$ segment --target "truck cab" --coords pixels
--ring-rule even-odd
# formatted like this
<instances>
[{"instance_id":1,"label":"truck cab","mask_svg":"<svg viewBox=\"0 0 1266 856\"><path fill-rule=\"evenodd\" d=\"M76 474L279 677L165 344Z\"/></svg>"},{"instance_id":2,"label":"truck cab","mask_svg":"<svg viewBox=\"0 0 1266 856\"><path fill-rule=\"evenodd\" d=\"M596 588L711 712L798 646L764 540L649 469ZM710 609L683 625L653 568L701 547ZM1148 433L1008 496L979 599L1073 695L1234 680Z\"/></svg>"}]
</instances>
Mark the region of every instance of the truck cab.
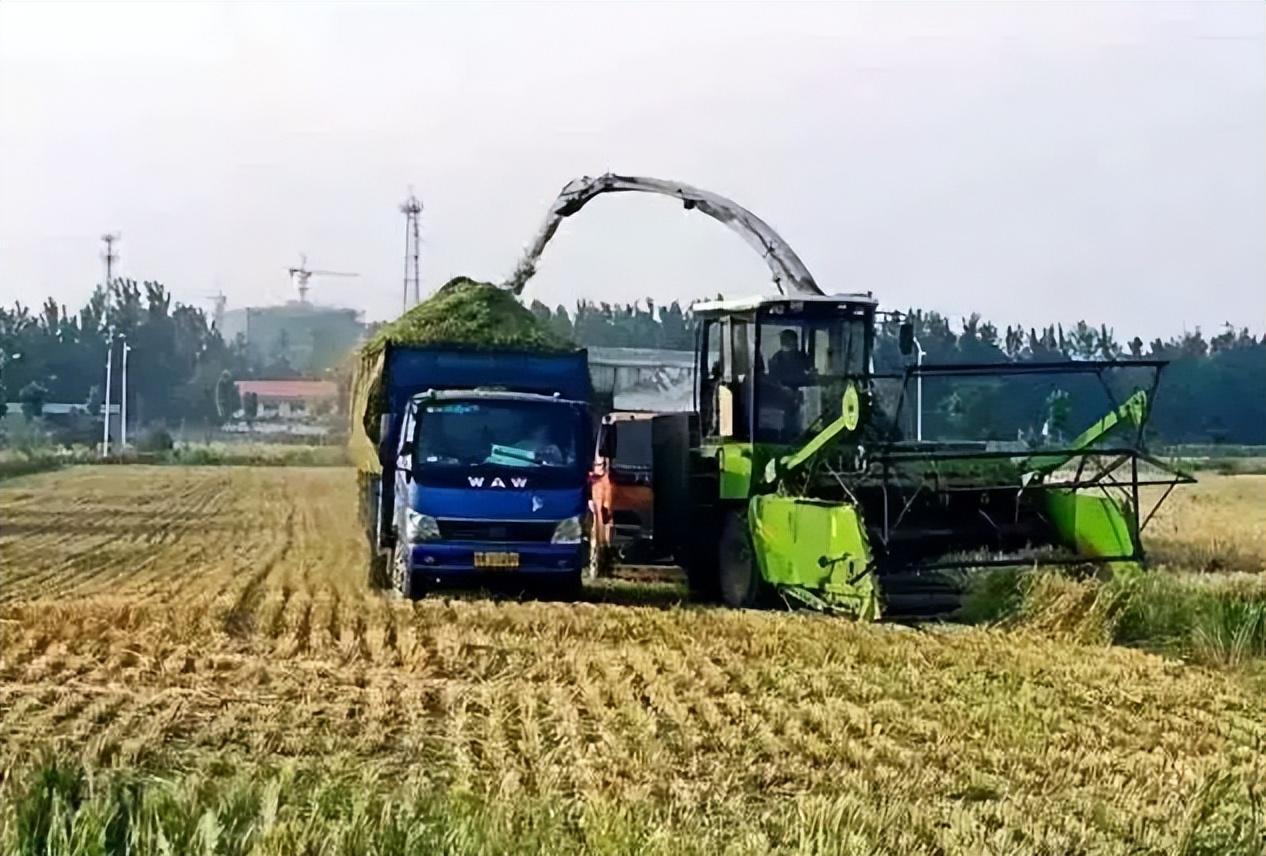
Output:
<instances>
[{"instance_id":1,"label":"truck cab","mask_svg":"<svg viewBox=\"0 0 1266 856\"><path fill-rule=\"evenodd\" d=\"M445 345L390 345L361 359L353 407L364 433L351 450L358 467L361 519L370 547L369 585L392 588L412 599L439 583L479 584L494 578L533 588L542 583L561 591L578 587L588 555L586 532L593 428L589 408L592 391L586 352L483 349Z\"/></svg>"},{"instance_id":2,"label":"truck cab","mask_svg":"<svg viewBox=\"0 0 1266 856\"><path fill-rule=\"evenodd\" d=\"M605 574L615 563L662 564L671 560L681 525L674 508L687 492L686 474L689 459L691 414L624 411L605 415L599 430L591 480L590 572L596 577Z\"/></svg>"},{"instance_id":3,"label":"truck cab","mask_svg":"<svg viewBox=\"0 0 1266 856\"><path fill-rule=\"evenodd\" d=\"M588 464L592 453L587 403L539 394L480 390L447 390L415 394L404 409L394 465L394 547L390 572L393 587L410 598L419 595L428 585L483 576L509 576L529 582L576 586L589 555L586 543Z\"/></svg>"}]
</instances>

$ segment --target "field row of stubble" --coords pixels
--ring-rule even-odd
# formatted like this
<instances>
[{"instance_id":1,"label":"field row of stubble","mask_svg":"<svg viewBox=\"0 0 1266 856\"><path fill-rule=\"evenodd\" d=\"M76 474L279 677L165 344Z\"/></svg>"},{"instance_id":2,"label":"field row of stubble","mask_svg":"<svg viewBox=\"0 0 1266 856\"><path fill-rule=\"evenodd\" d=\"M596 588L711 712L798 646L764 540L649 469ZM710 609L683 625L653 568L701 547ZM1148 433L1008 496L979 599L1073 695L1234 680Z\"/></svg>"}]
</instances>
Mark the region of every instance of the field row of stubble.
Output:
<instances>
[{"instance_id":1,"label":"field row of stubble","mask_svg":"<svg viewBox=\"0 0 1266 856\"><path fill-rule=\"evenodd\" d=\"M0 765L19 771L47 750L84 759L91 768L143 768L183 775L272 775L278 769L363 769L383 794L461 792L488 806L542 805L583 818L602 805L663 831L654 841L669 849L798 849L1073 851L1181 850L1209 823L1241 823L1256 804L1249 786L1266 778L1264 701L1237 676L1123 648L1081 645L1023 632L968 628L923 630L859 624L805 613L742 612L682 605L674 585L609 584L578 604L438 597L409 605L366 590L350 470L86 467L0 483Z\"/></svg>"}]
</instances>

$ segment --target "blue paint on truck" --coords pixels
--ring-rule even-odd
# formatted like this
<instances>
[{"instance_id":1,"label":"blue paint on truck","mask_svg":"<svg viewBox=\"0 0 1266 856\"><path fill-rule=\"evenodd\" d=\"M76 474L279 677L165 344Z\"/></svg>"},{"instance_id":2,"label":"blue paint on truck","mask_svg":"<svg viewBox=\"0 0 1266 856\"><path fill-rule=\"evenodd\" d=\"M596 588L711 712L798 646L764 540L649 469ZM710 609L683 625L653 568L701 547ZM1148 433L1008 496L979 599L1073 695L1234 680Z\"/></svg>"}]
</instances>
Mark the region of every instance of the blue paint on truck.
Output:
<instances>
[{"instance_id":1,"label":"blue paint on truck","mask_svg":"<svg viewBox=\"0 0 1266 856\"><path fill-rule=\"evenodd\" d=\"M377 524L370 536L378 550L390 556L388 574L395 588L414 597L428 586L443 581L476 581L483 575L557 581L577 586L587 558L588 471L591 458L590 381L585 351L555 355L394 347L386 353L383 378L386 403L379 454L384 476L365 495Z\"/></svg>"}]
</instances>

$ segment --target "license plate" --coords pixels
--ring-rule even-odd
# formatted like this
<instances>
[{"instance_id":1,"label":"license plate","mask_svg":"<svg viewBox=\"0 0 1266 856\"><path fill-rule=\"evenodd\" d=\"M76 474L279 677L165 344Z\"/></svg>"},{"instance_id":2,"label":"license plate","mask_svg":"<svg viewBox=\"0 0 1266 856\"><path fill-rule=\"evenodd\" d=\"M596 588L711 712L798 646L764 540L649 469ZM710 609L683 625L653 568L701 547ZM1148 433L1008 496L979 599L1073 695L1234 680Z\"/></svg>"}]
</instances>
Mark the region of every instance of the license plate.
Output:
<instances>
[{"instance_id":1,"label":"license plate","mask_svg":"<svg viewBox=\"0 0 1266 856\"><path fill-rule=\"evenodd\" d=\"M481 568L514 569L519 567L519 554L515 552L474 552L474 567Z\"/></svg>"}]
</instances>

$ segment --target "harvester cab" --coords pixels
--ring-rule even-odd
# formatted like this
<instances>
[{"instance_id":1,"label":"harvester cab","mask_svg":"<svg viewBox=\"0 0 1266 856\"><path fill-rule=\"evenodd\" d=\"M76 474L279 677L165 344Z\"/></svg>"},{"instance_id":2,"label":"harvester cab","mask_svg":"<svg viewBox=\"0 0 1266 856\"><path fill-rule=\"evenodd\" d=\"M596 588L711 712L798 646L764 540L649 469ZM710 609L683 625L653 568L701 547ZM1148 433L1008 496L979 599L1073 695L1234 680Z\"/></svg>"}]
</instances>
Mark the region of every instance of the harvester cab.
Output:
<instances>
[{"instance_id":1,"label":"harvester cab","mask_svg":"<svg viewBox=\"0 0 1266 856\"><path fill-rule=\"evenodd\" d=\"M799 492L794 476L827 447L847 452L855 469L864 464L876 300L866 294L828 295L797 294L695 304L693 310L700 323L696 390L700 438L693 470L695 525L690 526L697 542L682 552L693 587L700 593L716 595L731 606L754 606L774 590L817 604L829 603L864 617L877 616L879 604L868 540L858 507Z\"/></svg>"}]
</instances>

